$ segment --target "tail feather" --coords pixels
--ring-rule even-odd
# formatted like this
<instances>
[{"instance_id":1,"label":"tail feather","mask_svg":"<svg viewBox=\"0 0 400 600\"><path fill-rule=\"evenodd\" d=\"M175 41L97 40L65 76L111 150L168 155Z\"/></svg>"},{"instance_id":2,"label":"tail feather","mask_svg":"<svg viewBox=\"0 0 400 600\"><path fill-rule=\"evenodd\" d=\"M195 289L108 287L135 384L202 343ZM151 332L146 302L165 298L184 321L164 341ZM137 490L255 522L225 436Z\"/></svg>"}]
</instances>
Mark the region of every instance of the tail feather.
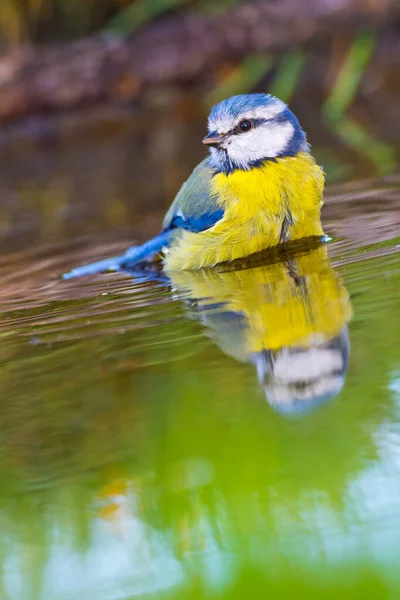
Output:
<instances>
[{"instance_id":1,"label":"tail feather","mask_svg":"<svg viewBox=\"0 0 400 600\"><path fill-rule=\"evenodd\" d=\"M143 245L129 248L124 255L102 260L86 265L72 269L70 272L63 274L63 279L67 280L73 278L100 273L106 271L117 271L131 268L141 262L148 260L161 251L164 247L168 245L171 237L171 230L160 233L158 236L146 242Z\"/></svg>"},{"instance_id":2,"label":"tail feather","mask_svg":"<svg viewBox=\"0 0 400 600\"><path fill-rule=\"evenodd\" d=\"M163 248L169 245L172 233L170 229L162 232L157 236L151 239L140 246L129 248L123 256L121 263L121 268L130 268L136 264L145 260L147 260L156 254L162 251Z\"/></svg>"},{"instance_id":3,"label":"tail feather","mask_svg":"<svg viewBox=\"0 0 400 600\"><path fill-rule=\"evenodd\" d=\"M119 271L121 262L124 256L119 256L99 261L86 265L81 266L73 269L69 272L63 274L62 278L65 280L83 276L90 275L106 271Z\"/></svg>"}]
</instances>

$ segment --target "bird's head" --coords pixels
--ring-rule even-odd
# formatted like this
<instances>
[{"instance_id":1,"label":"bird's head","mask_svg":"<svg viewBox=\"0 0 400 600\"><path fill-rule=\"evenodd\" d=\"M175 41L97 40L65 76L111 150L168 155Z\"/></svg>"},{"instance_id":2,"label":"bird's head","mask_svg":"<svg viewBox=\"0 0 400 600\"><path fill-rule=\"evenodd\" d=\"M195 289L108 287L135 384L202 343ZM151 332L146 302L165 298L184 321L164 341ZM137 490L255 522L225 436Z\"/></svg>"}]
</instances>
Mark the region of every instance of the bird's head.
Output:
<instances>
[{"instance_id":1,"label":"bird's head","mask_svg":"<svg viewBox=\"0 0 400 600\"><path fill-rule=\"evenodd\" d=\"M263 161L288 156L293 156L302 151L309 151L306 136L297 119L284 102L273 96L261 93L253 93L234 96L217 104L212 108L208 121L209 134L203 139L203 143L210 147L212 164L217 170L229 173L237 169L248 170L255 166L259 166Z\"/></svg>"}]
</instances>

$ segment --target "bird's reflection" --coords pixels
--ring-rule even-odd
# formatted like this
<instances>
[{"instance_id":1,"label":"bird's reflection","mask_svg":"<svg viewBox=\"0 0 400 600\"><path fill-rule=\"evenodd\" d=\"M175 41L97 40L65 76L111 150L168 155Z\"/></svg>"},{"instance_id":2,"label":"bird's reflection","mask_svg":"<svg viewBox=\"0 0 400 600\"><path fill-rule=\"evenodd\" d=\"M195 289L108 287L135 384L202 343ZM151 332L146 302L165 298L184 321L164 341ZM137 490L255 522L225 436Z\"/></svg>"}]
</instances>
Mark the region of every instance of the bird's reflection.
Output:
<instances>
[{"instance_id":1,"label":"bird's reflection","mask_svg":"<svg viewBox=\"0 0 400 600\"><path fill-rule=\"evenodd\" d=\"M307 410L335 396L342 388L347 370L349 351L347 323L351 315L351 306L346 289L330 264L325 245L317 247L291 251L269 263L235 266L235 270L213 269L169 273L174 290L185 297L192 313L204 323L216 344L227 354L239 361L255 364L260 383L271 406L279 411L290 413Z\"/></svg>"}]
</instances>

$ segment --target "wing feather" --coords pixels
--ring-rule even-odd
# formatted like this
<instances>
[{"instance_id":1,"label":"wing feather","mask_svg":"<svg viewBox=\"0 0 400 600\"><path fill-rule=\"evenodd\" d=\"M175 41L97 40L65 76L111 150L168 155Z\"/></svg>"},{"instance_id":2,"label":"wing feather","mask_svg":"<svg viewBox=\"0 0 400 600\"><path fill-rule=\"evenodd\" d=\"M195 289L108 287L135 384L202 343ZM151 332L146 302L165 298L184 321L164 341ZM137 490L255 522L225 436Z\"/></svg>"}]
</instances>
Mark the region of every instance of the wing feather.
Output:
<instances>
[{"instance_id":1,"label":"wing feather","mask_svg":"<svg viewBox=\"0 0 400 600\"><path fill-rule=\"evenodd\" d=\"M217 204L217 196L211 191L211 184L215 171L211 166L208 158L205 158L193 171L187 181L183 184L165 217L163 225L164 230L179 228L198 233L210 228L223 218L224 212Z\"/></svg>"}]
</instances>

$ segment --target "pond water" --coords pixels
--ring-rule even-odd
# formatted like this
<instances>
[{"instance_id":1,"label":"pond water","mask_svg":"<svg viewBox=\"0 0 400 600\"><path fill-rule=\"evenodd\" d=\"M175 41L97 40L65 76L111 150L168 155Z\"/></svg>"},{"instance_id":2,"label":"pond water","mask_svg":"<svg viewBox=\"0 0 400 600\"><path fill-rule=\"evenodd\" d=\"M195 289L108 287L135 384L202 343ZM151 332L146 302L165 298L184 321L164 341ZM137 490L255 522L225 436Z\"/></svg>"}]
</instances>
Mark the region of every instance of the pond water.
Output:
<instances>
[{"instance_id":1,"label":"pond water","mask_svg":"<svg viewBox=\"0 0 400 600\"><path fill-rule=\"evenodd\" d=\"M328 188L323 223L332 240L328 245L304 243L279 255L265 255L236 268L144 278L128 273L106 274L63 282L60 275L74 266L120 252L133 240L121 223L127 216L118 204L108 223L83 237L79 227L61 232L52 207L35 220L31 203L37 188L26 191L19 229L3 245L0 334L1 338L0 481L1 565L0 598L50 600L152 598L166 599L295 597L398 598L400 594L399 559L400 537L400 356L399 352L400 214L400 177L394 176L336 184ZM146 229L157 231L160 207L143 215ZM3 218L3 233L16 220L7 213ZM44 208L56 205L54 187ZM37 236L37 227L46 233L44 241Z\"/></svg>"}]
</instances>

